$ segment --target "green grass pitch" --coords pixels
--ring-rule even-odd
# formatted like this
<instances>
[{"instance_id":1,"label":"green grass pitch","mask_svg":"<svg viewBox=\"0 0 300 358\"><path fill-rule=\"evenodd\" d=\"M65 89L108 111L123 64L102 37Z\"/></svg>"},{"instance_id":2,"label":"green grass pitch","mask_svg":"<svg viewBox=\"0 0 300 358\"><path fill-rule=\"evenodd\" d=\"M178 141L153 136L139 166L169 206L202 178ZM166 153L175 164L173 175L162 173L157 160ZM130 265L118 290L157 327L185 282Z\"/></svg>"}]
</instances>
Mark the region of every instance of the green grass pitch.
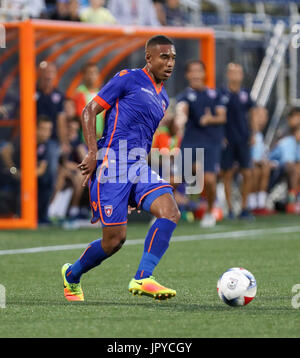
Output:
<instances>
[{"instance_id":1,"label":"green grass pitch","mask_svg":"<svg viewBox=\"0 0 300 358\"><path fill-rule=\"evenodd\" d=\"M126 246L100 266L83 276L82 283L86 301L82 303L69 303L64 298L60 270L63 263L75 261L84 250L80 249L26 253L0 255L0 283L6 290L6 308L0 308L0 337L151 337L155 338L178 337L300 337L300 310L293 308L291 301L293 296L292 287L300 282L300 217L291 215L277 215L269 218L261 218L252 223L225 220L211 230L200 229L198 223L180 222L173 236L186 239L171 242L169 249L154 273L157 280L163 284L177 290L177 297L161 303L145 297L134 297L129 294L127 287L137 268L143 249L142 242ZM101 229L64 230L56 228L33 231L0 231L0 250L87 243L101 236ZM235 266L245 267L255 275L258 286L257 296L248 306L236 308L226 306L217 296L216 285L219 275L227 269ZM149 226L141 223L129 223L127 240L144 238ZM285 228L292 228L291 232L284 232ZM230 232L242 231L241 235Z\"/></svg>"}]
</instances>

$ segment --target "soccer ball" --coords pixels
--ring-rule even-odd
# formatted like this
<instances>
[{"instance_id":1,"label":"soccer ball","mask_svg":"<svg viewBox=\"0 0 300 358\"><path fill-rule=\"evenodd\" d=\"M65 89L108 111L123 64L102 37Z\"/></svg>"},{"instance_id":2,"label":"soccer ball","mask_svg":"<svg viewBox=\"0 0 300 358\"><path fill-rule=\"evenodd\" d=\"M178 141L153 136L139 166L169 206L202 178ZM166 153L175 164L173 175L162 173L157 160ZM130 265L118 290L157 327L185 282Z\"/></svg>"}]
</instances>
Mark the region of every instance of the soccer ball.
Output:
<instances>
[{"instance_id":1,"label":"soccer ball","mask_svg":"<svg viewBox=\"0 0 300 358\"><path fill-rule=\"evenodd\" d=\"M217 286L218 295L222 301L231 306L244 306L251 302L256 295L257 287L256 280L252 273L247 270L243 268L234 267L229 269L221 275L218 281Z\"/></svg>"}]
</instances>

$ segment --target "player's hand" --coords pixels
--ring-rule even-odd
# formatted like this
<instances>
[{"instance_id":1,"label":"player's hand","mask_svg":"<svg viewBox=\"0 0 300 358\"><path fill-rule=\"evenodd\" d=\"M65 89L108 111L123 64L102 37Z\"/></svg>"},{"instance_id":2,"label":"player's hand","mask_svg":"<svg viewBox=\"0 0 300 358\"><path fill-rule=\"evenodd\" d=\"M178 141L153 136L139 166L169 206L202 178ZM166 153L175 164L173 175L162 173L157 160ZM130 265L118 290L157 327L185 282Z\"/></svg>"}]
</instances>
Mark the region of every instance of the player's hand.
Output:
<instances>
[{"instance_id":1,"label":"player's hand","mask_svg":"<svg viewBox=\"0 0 300 358\"><path fill-rule=\"evenodd\" d=\"M204 126L208 125L211 121L212 117L213 117L211 111L209 107L207 107L206 106L204 115L201 116L199 122L200 125Z\"/></svg>"},{"instance_id":2,"label":"player's hand","mask_svg":"<svg viewBox=\"0 0 300 358\"><path fill-rule=\"evenodd\" d=\"M128 214L131 214L132 211L137 210L137 213L140 214L141 212L141 210L136 208L137 207L133 207L129 205L128 206Z\"/></svg>"},{"instance_id":3,"label":"player's hand","mask_svg":"<svg viewBox=\"0 0 300 358\"><path fill-rule=\"evenodd\" d=\"M84 181L82 185L85 186L87 185L88 181L95 170L97 164L96 153L90 152L88 152L88 153L83 160L78 166L78 167L81 171L81 174L85 176L85 177Z\"/></svg>"}]
</instances>

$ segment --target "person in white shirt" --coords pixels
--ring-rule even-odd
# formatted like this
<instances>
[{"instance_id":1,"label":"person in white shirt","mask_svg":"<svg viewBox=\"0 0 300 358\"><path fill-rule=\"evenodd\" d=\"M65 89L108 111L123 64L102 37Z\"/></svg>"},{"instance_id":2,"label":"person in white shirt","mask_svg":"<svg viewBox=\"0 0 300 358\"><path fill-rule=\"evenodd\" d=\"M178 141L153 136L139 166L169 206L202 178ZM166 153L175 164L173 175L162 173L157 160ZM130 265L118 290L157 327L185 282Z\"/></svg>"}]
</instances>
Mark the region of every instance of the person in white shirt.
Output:
<instances>
[{"instance_id":1,"label":"person in white shirt","mask_svg":"<svg viewBox=\"0 0 300 358\"><path fill-rule=\"evenodd\" d=\"M161 26L161 25L157 17L156 11L153 2L150 0L126 0L128 1L120 0L108 0L107 7L116 19L118 24L122 26L123 25L149 26Z\"/></svg>"}]
</instances>

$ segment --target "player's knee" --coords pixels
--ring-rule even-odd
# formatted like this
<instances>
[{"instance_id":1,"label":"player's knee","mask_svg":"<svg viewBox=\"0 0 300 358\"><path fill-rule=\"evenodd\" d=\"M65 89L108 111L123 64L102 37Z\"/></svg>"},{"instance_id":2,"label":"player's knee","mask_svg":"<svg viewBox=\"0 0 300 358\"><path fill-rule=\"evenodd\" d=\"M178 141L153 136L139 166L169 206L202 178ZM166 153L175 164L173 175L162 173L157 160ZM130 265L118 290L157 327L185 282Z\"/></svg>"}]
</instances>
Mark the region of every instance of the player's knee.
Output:
<instances>
[{"instance_id":1,"label":"player's knee","mask_svg":"<svg viewBox=\"0 0 300 358\"><path fill-rule=\"evenodd\" d=\"M114 233L103 237L103 242L102 244L103 248L107 254L111 255L115 253L119 250L120 250L126 240L126 235L122 232L118 233Z\"/></svg>"},{"instance_id":2,"label":"player's knee","mask_svg":"<svg viewBox=\"0 0 300 358\"><path fill-rule=\"evenodd\" d=\"M111 248L111 252L112 254L115 253L121 249L126 240L126 237L120 237L116 239L112 242Z\"/></svg>"},{"instance_id":3,"label":"player's knee","mask_svg":"<svg viewBox=\"0 0 300 358\"><path fill-rule=\"evenodd\" d=\"M176 207L174 211L174 213L173 220L170 221L172 221L176 223L176 225L179 221L181 217L181 213L177 206Z\"/></svg>"},{"instance_id":4,"label":"player's knee","mask_svg":"<svg viewBox=\"0 0 300 358\"><path fill-rule=\"evenodd\" d=\"M178 205L173 205L169 207L165 207L161 208L158 218L165 218L177 224L181 216L181 214L177 206Z\"/></svg>"}]
</instances>

